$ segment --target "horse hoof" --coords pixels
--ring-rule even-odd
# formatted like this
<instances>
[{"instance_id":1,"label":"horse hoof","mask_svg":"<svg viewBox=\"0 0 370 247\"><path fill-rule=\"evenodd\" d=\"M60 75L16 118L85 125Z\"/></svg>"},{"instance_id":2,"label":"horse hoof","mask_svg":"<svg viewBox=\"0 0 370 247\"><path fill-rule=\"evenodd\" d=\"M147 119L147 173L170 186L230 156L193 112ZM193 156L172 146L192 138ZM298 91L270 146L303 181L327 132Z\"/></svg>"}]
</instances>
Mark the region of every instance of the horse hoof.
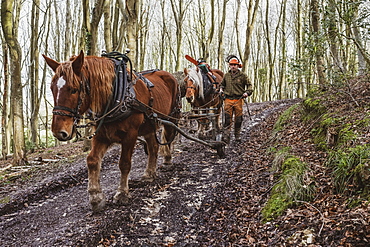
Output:
<instances>
[{"instance_id":1,"label":"horse hoof","mask_svg":"<svg viewBox=\"0 0 370 247\"><path fill-rule=\"evenodd\" d=\"M103 210L105 206L106 202L106 199L104 194L102 193L97 193L99 194L90 195L90 201L91 207L93 212L98 212Z\"/></svg>"},{"instance_id":2,"label":"horse hoof","mask_svg":"<svg viewBox=\"0 0 370 247\"><path fill-rule=\"evenodd\" d=\"M155 175L157 174L149 174L145 173L142 178L142 181L149 182L153 182L157 176Z\"/></svg>"},{"instance_id":3,"label":"horse hoof","mask_svg":"<svg viewBox=\"0 0 370 247\"><path fill-rule=\"evenodd\" d=\"M161 164L166 165L172 165L172 157L168 157L170 158L164 158L163 163Z\"/></svg>"},{"instance_id":4,"label":"horse hoof","mask_svg":"<svg viewBox=\"0 0 370 247\"><path fill-rule=\"evenodd\" d=\"M117 192L113 198L113 203L119 205L124 205L129 203L129 199L131 198L129 194L127 193L121 192Z\"/></svg>"}]
</instances>

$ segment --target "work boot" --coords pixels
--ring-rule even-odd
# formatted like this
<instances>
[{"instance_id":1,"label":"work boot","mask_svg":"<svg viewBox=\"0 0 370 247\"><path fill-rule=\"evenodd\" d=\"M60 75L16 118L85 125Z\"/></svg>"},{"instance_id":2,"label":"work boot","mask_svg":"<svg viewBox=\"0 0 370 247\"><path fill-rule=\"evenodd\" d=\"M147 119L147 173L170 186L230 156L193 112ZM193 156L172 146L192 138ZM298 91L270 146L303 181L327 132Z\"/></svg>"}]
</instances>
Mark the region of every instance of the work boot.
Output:
<instances>
[{"instance_id":1,"label":"work boot","mask_svg":"<svg viewBox=\"0 0 370 247\"><path fill-rule=\"evenodd\" d=\"M235 140L236 142L240 142L241 140L240 134L242 122L243 120L243 116L239 116L235 118L234 131Z\"/></svg>"},{"instance_id":2,"label":"work boot","mask_svg":"<svg viewBox=\"0 0 370 247\"><path fill-rule=\"evenodd\" d=\"M236 142L240 142L241 141L241 137L240 134L241 128L236 128L234 131L235 140Z\"/></svg>"},{"instance_id":3,"label":"work boot","mask_svg":"<svg viewBox=\"0 0 370 247\"><path fill-rule=\"evenodd\" d=\"M226 129L224 129L222 137L222 141L228 144L230 143L230 128Z\"/></svg>"}]
</instances>

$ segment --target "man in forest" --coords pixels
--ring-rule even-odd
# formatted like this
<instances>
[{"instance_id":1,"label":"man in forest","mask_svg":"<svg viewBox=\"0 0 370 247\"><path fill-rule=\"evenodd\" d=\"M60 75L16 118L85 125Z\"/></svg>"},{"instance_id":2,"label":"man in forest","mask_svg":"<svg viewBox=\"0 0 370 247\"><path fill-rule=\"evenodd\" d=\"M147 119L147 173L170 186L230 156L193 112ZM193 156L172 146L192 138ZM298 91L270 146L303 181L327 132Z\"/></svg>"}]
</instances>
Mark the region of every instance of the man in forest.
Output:
<instances>
[{"instance_id":1,"label":"man in forest","mask_svg":"<svg viewBox=\"0 0 370 247\"><path fill-rule=\"evenodd\" d=\"M223 141L229 144L230 140L230 136L233 114L234 116L234 134L236 142L241 140L240 134L243 117L243 100L249 96L253 93L252 85L247 75L239 70L242 66L239 60L236 56L229 56L227 60L229 65L229 71L225 74L223 79L221 83L220 93L224 98L224 121L223 128L224 126Z\"/></svg>"}]
</instances>

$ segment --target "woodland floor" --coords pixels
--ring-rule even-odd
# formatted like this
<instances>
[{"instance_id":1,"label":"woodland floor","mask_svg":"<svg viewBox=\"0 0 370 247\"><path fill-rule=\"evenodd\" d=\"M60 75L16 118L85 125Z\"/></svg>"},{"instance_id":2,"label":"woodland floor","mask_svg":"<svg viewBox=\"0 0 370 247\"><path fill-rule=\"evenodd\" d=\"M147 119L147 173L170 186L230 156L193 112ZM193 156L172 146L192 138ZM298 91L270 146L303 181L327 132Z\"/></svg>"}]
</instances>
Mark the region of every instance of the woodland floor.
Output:
<instances>
[{"instance_id":1,"label":"woodland floor","mask_svg":"<svg viewBox=\"0 0 370 247\"><path fill-rule=\"evenodd\" d=\"M175 146L173 164L169 166L160 165L158 171L158 179L151 183L140 181L145 165L146 157L142 145L138 144L133 159L133 167L130 177L130 192L132 197L127 205L120 206L112 204L112 198L118 183L119 176L118 165L120 146L113 146L104 157L101 183L109 201L104 211L98 214L92 214L88 202L87 185L87 172L85 166L86 153L82 153L82 142L63 145L59 147L42 151L29 155L29 161L35 161L30 168L24 167L18 171L13 168L7 168L6 173L10 181L3 178L0 189L0 246L217 246L370 246L369 208L367 204L351 209L345 207L344 198L333 193L329 176L323 164L325 155L316 151L315 145L309 142L308 133L300 122L292 123L290 128L281 135L281 142L291 142L293 147L315 171L313 175L318 183L318 193L314 200L288 210L274 221L261 223L261 211L275 182L271 168L272 158L267 151L273 139L271 132L279 115L290 106L300 100L279 101L248 104L253 119L249 119L246 108L241 143L233 141L226 148L226 157L222 159L218 157L216 151L182 137ZM2 161L1 165L3 173L9 161Z\"/></svg>"}]
</instances>

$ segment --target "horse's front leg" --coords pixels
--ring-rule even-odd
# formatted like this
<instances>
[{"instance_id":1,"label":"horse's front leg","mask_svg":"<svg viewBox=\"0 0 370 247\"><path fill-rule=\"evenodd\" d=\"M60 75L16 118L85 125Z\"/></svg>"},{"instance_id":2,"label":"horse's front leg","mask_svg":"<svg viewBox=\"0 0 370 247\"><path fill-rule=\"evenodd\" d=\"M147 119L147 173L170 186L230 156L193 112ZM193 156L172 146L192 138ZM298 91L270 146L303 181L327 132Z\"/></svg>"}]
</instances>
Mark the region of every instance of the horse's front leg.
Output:
<instances>
[{"instance_id":1,"label":"horse's front leg","mask_svg":"<svg viewBox=\"0 0 370 247\"><path fill-rule=\"evenodd\" d=\"M93 211L95 212L100 211L104 208L106 199L104 193L103 193L100 185L100 181L101 161L109 146L109 144L105 143L101 143L95 140L95 137L92 143L92 149L87 157L88 179L88 184L89 200Z\"/></svg>"},{"instance_id":2,"label":"horse's front leg","mask_svg":"<svg viewBox=\"0 0 370 247\"><path fill-rule=\"evenodd\" d=\"M127 203L130 196L129 195L129 187L128 183L129 175L131 168L131 162L132 156L134 149L136 143L137 135L125 138L124 142L122 142L121 149L121 155L119 165L120 170L121 174L120 183L118 187L117 191L113 199L113 202L117 204L125 204Z\"/></svg>"}]
</instances>

